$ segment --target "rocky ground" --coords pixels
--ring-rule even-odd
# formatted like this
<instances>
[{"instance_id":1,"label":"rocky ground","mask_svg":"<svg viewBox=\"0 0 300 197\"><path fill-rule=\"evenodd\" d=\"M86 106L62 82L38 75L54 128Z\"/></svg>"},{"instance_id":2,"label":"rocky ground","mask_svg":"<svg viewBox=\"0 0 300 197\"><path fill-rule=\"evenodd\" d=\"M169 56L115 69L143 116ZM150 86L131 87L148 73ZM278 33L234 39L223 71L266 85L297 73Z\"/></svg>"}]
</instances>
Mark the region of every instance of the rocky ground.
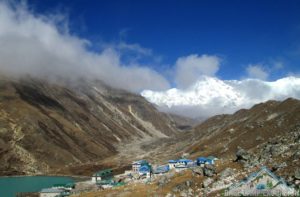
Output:
<instances>
[{"instance_id":1,"label":"rocky ground","mask_svg":"<svg viewBox=\"0 0 300 197\"><path fill-rule=\"evenodd\" d=\"M172 170L168 173L164 175L155 176L150 183L144 183L143 181L135 182L129 182L124 186L102 190L96 187L96 188L80 193L80 196L88 197L101 196L154 196L174 197L178 196L182 197L209 196L223 196L226 189L234 183L236 183L248 176L252 173L258 171L263 166L267 165L274 173L283 177L287 181L288 185L299 190L300 188L300 171L297 167L292 170L286 165L277 161L273 163L271 158L267 163L265 160L260 159L262 155L239 148L235 155L235 160L220 159L216 161L216 165L206 165L203 167L198 166L178 172ZM265 149L261 149L262 153L270 151ZM286 151L282 154L289 154L289 151ZM299 166L299 162L294 165ZM288 170L290 174L286 174Z\"/></svg>"}]
</instances>

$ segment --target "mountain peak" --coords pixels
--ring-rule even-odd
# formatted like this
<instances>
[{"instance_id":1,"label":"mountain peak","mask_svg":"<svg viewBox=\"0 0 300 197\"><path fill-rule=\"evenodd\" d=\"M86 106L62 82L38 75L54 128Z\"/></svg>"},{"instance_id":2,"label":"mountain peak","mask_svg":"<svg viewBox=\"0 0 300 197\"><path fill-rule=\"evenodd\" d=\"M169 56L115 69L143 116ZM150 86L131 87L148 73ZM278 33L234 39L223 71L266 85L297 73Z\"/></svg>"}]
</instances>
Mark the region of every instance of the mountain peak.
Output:
<instances>
[{"instance_id":1,"label":"mountain peak","mask_svg":"<svg viewBox=\"0 0 300 197\"><path fill-rule=\"evenodd\" d=\"M220 80L220 79L208 76L202 76L193 85L186 89L173 88L166 91L157 92L149 90L145 90L140 94L149 101L155 104L163 111L195 117L203 115L207 117L218 114L227 113L232 113L237 110L243 108L248 108L257 103L264 102L268 100L283 100L289 97L300 98L300 78L292 77L287 77L271 82L267 82L256 79L234 80ZM195 112L191 114L191 110Z\"/></svg>"}]
</instances>

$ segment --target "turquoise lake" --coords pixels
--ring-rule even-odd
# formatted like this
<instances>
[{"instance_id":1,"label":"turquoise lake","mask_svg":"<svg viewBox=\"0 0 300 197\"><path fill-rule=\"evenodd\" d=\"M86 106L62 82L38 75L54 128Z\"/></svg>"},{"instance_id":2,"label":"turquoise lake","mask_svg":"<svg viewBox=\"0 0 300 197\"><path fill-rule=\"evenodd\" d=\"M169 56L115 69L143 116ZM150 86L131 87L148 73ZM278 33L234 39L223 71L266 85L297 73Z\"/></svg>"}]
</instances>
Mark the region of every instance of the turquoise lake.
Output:
<instances>
[{"instance_id":1,"label":"turquoise lake","mask_svg":"<svg viewBox=\"0 0 300 197\"><path fill-rule=\"evenodd\" d=\"M59 184L74 183L73 179L69 177L51 176L27 176L25 177L0 177L0 197L15 197L17 192L37 192L44 188L46 188L50 187L55 184Z\"/></svg>"}]
</instances>

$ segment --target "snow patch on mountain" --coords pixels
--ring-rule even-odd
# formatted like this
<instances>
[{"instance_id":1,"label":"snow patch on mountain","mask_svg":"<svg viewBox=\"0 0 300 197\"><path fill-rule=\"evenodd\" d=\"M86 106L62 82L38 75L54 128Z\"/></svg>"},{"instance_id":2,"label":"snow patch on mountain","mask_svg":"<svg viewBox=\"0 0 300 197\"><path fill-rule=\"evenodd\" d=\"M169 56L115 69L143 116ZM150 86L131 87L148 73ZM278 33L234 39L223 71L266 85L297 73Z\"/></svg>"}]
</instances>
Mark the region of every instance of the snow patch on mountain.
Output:
<instances>
[{"instance_id":1,"label":"snow patch on mountain","mask_svg":"<svg viewBox=\"0 0 300 197\"><path fill-rule=\"evenodd\" d=\"M157 91L145 90L140 94L150 102L156 104L161 111L168 112L191 117L196 118L200 117L203 118L218 114L231 113L241 108L248 108L257 103L269 100L282 100L289 97L300 98L300 78L292 77L287 77L271 82L264 81L256 79L234 80L221 80L215 77L201 76L195 84L186 89L181 89L173 88L166 91Z\"/></svg>"}]
</instances>

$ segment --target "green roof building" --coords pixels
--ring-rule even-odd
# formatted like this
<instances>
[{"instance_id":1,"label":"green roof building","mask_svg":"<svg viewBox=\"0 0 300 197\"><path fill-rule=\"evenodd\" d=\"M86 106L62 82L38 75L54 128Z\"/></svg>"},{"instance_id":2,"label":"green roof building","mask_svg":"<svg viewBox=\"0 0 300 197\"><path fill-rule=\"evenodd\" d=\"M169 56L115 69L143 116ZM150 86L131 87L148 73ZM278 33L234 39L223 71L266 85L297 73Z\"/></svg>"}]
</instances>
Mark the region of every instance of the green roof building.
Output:
<instances>
[{"instance_id":1,"label":"green roof building","mask_svg":"<svg viewBox=\"0 0 300 197\"><path fill-rule=\"evenodd\" d=\"M92 182L96 183L102 180L109 180L113 178L113 174L112 169L107 169L105 170L99 171L93 174L92 178Z\"/></svg>"}]
</instances>

